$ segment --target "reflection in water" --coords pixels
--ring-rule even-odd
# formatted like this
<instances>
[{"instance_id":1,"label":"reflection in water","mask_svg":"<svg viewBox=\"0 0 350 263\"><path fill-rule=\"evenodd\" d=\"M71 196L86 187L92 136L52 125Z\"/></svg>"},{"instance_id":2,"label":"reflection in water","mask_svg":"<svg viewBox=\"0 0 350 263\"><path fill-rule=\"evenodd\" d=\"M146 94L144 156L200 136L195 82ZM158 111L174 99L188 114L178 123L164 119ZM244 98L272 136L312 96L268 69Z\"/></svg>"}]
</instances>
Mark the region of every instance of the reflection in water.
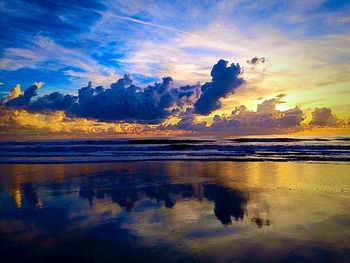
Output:
<instances>
[{"instance_id":1,"label":"reflection in water","mask_svg":"<svg viewBox=\"0 0 350 263\"><path fill-rule=\"evenodd\" d=\"M261 228L265 225L266 226L270 226L271 223L269 219L264 220L264 219L257 217L253 217L255 218L251 218L251 221L256 224L259 228Z\"/></svg>"},{"instance_id":2,"label":"reflection in water","mask_svg":"<svg viewBox=\"0 0 350 263\"><path fill-rule=\"evenodd\" d=\"M247 203L247 198L243 196L243 193L236 190L235 191L216 185L207 185L205 187L204 196L208 198L208 200L213 201L215 204L214 212L216 216L224 225L231 224L233 217L237 221L242 221L244 216L244 207Z\"/></svg>"},{"instance_id":3,"label":"reflection in water","mask_svg":"<svg viewBox=\"0 0 350 263\"><path fill-rule=\"evenodd\" d=\"M23 193L24 195L27 200L38 208L42 208L43 207L43 203L42 202L38 197L36 192L33 188L31 184L27 183L23 185Z\"/></svg>"},{"instance_id":4,"label":"reflection in water","mask_svg":"<svg viewBox=\"0 0 350 263\"><path fill-rule=\"evenodd\" d=\"M7 262L69 261L90 262L108 262L117 260L130 262L217 261L326 261L348 262L350 247L349 202L350 166L346 164L196 162L195 162L133 162L135 163L98 164L0 165L0 258Z\"/></svg>"},{"instance_id":5,"label":"reflection in water","mask_svg":"<svg viewBox=\"0 0 350 263\"><path fill-rule=\"evenodd\" d=\"M86 181L80 187L79 192L79 196L88 200L91 207L95 198L101 199L105 198L109 198L115 203L124 208L126 212L131 212L135 205L135 203L144 199L153 199L167 208L173 208L177 200L189 198L194 198L201 201L203 198L214 203L214 212L219 221L225 225L232 223L232 217L237 221L242 221L244 217L244 207L247 203L247 198L244 193L237 190L230 189L219 185L198 182L194 184L171 184L167 182L166 178L154 185L148 185L152 183L152 177L143 178L143 183L145 186L139 187L135 181L130 181L128 177L115 177L113 171L109 171L102 173L98 173L97 182L95 176ZM109 189L99 189L99 181L103 181L105 186L107 181ZM259 222L257 218L251 222Z\"/></svg>"},{"instance_id":6,"label":"reflection in water","mask_svg":"<svg viewBox=\"0 0 350 263\"><path fill-rule=\"evenodd\" d=\"M131 212L135 205L135 203L144 199L153 199L167 208L173 208L178 200L186 198L195 198L200 201L204 198L214 203L214 211L215 215L220 222L225 225L232 223L232 217L237 221L242 221L244 217L244 207L248 201L242 192L236 190L232 190L219 185L197 183L196 185L182 184L175 184L148 186L140 188L135 188L131 187L127 189L119 188L119 184L115 185L113 190L94 189L94 185L90 184L87 186L82 186L79 191L79 196L88 199L92 207L94 198L98 198L101 199L109 197L115 203L124 208L126 212ZM251 219L257 226L262 227L262 219L258 218ZM195 193L194 188L199 192Z\"/></svg>"},{"instance_id":7,"label":"reflection in water","mask_svg":"<svg viewBox=\"0 0 350 263\"><path fill-rule=\"evenodd\" d=\"M15 202L17 208L21 208L22 204L22 197L21 190L19 189L14 188L11 192L11 194Z\"/></svg>"}]
</instances>

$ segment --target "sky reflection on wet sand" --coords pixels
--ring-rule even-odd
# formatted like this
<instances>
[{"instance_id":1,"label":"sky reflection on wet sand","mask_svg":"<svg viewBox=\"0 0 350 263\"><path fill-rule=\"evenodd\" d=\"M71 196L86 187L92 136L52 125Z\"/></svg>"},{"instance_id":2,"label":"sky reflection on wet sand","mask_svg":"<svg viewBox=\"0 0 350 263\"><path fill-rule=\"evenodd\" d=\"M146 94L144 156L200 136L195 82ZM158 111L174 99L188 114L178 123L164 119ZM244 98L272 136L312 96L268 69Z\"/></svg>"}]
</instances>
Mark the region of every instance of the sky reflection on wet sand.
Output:
<instances>
[{"instance_id":1,"label":"sky reflection on wet sand","mask_svg":"<svg viewBox=\"0 0 350 263\"><path fill-rule=\"evenodd\" d=\"M59 262L66 260L93 261L112 261L116 259L140 262L159 261L228 261L232 260L249 261L348 261L350 254L350 223L349 164L341 163L255 162L149 162L83 164L30 164L0 165L0 255L7 262L15 261L28 262L46 261Z\"/></svg>"}]
</instances>

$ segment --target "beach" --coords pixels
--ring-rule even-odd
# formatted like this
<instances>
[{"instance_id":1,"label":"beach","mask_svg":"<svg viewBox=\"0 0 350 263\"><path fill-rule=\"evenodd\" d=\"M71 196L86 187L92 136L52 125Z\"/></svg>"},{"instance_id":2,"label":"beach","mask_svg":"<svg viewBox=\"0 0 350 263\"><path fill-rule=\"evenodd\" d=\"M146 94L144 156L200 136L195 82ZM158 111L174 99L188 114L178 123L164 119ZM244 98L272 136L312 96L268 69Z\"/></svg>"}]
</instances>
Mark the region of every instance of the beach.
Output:
<instances>
[{"instance_id":1,"label":"beach","mask_svg":"<svg viewBox=\"0 0 350 263\"><path fill-rule=\"evenodd\" d=\"M349 262L350 256L350 201L350 162L260 161L186 161L182 160L164 161L141 161L97 163L0 163L0 253L5 262L111 262L117 260L121 262L240 262Z\"/></svg>"}]
</instances>

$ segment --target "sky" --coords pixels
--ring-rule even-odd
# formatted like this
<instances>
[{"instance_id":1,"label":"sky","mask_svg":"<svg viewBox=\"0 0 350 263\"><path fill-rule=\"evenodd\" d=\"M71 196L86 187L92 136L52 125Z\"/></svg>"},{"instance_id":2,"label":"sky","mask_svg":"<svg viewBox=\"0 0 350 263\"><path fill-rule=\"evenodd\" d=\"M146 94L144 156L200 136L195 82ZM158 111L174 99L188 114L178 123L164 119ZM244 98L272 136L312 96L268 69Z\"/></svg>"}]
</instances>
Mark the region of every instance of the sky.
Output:
<instances>
[{"instance_id":1,"label":"sky","mask_svg":"<svg viewBox=\"0 0 350 263\"><path fill-rule=\"evenodd\" d=\"M228 136L262 134L350 134L350 2L317 0L303 1L243 1L239 0L223 1L120 1L74 0L70 1L18 0L0 1L0 95L1 99L0 132L2 138L28 138L94 136L99 137L148 136L219 135Z\"/></svg>"}]
</instances>

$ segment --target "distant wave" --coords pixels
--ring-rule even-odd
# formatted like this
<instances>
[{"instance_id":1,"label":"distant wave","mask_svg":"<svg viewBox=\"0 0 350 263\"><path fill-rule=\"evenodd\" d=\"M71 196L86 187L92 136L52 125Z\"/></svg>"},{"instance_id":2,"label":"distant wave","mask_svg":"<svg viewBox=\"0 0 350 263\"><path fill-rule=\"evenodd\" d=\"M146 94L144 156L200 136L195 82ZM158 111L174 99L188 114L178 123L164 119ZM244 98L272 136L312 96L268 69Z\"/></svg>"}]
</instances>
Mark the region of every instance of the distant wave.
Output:
<instances>
[{"instance_id":1,"label":"distant wave","mask_svg":"<svg viewBox=\"0 0 350 263\"><path fill-rule=\"evenodd\" d=\"M323 138L293 138L287 137L283 138L279 137L272 138L250 137L244 137L242 138L231 138L219 140L213 139L109 139L73 140L67 140L27 141L0 141L0 146L7 145L43 145L41 144L50 145L108 145L131 144L193 144L197 144L217 142L224 142L226 141L240 143L249 143L256 142L260 143L273 142L323 142L350 141L350 137Z\"/></svg>"},{"instance_id":2,"label":"distant wave","mask_svg":"<svg viewBox=\"0 0 350 263\"><path fill-rule=\"evenodd\" d=\"M304 142L321 141L330 141L330 139L316 138L237 138L233 139L228 139L231 141L241 143L247 142L245 143L254 142L301 142L306 141ZM335 140L342 140L342 138L335 138L337 139L332 139Z\"/></svg>"},{"instance_id":3,"label":"distant wave","mask_svg":"<svg viewBox=\"0 0 350 263\"><path fill-rule=\"evenodd\" d=\"M100 140L68 140L46 141L0 141L0 146L13 145L43 145L41 144L50 145L109 145L130 144L169 144L198 143L213 142L216 140L209 140L177 139L131 139L133 140L125 139L121 139L107 140L104 139Z\"/></svg>"},{"instance_id":4,"label":"distant wave","mask_svg":"<svg viewBox=\"0 0 350 263\"><path fill-rule=\"evenodd\" d=\"M250 138L208 139L144 139L82 140L30 141L22 142L0 142L0 163L48 163L71 162L104 162L150 160L217 160L240 161L337 161L350 162L350 151L349 138L344 137L334 138L264 138L260 137Z\"/></svg>"}]
</instances>

